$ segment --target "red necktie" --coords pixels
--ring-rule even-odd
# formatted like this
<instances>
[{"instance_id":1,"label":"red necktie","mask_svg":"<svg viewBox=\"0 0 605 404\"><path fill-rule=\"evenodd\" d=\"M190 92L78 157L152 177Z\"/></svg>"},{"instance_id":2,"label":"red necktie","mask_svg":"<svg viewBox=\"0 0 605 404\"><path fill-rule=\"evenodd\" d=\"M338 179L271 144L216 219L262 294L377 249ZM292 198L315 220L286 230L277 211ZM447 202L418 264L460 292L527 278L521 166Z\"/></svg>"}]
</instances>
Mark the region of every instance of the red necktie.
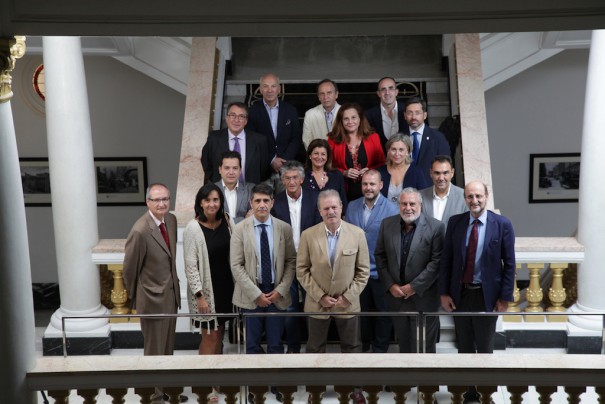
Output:
<instances>
[{"instance_id":1,"label":"red necktie","mask_svg":"<svg viewBox=\"0 0 605 404\"><path fill-rule=\"evenodd\" d=\"M478 238L478 230L479 220L475 219L473 222L473 226L470 235L467 248L466 261L466 265L463 279L463 283L472 283L474 274L476 254L477 250Z\"/></svg>"},{"instance_id":2,"label":"red necktie","mask_svg":"<svg viewBox=\"0 0 605 404\"><path fill-rule=\"evenodd\" d=\"M170 248L170 246L168 234L164 223L162 221L159 226L161 233L164 239L166 244L168 247L169 250Z\"/></svg>"}]
</instances>

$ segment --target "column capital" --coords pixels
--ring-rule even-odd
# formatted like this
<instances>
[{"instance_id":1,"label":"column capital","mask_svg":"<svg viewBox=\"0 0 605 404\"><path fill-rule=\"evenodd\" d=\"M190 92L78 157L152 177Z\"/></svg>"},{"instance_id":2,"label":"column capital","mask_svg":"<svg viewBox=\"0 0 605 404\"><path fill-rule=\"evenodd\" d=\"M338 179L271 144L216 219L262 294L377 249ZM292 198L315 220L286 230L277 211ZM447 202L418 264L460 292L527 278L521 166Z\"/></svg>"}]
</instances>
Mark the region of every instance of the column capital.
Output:
<instances>
[{"instance_id":1,"label":"column capital","mask_svg":"<svg viewBox=\"0 0 605 404\"><path fill-rule=\"evenodd\" d=\"M13 94L11 85L12 81L11 74L15 66L16 60L22 57L25 53L26 48L25 41L26 40L25 36L16 36L11 38L0 38L0 103L6 102L11 99Z\"/></svg>"}]
</instances>

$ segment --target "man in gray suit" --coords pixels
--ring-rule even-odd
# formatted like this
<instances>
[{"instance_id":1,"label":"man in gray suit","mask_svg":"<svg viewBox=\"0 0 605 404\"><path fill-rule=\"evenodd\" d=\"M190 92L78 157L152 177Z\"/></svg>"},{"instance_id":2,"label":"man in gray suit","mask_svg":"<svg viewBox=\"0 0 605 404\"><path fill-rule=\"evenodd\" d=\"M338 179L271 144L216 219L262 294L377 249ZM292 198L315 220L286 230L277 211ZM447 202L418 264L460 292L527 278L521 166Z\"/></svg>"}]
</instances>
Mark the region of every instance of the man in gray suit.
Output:
<instances>
[{"instance_id":1,"label":"man in gray suit","mask_svg":"<svg viewBox=\"0 0 605 404\"><path fill-rule=\"evenodd\" d=\"M454 170L451 157L447 155L437 155L432 161L430 175L434 185L420 191L423 200L422 209L423 214L441 221L445 224L446 228L450 217L468 211L464 197L464 190L450 183L454 174Z\"/></svg>"},{"instance_id":2,"label":"man in gray suit","mask_svg":"<svg viewBox=\"0 0 605 404\"><path fill-rule=\"evenodd\" d=\"M440 304L437 279L439 272L439 263L443 245L445 226L439 220L421 214L422 198L419 192L413 188L404 188L399 197L400 215L387 218L382 221L375 249L376 266L381 280L388 291L387 300L391 311L408 312L436 312ZM401 354L422 351L416 340L416 317L395 317L393 322ZM438 316L426 317L426 352L435 353L439 327ZM422 336L418 343L422 344Z\"/></svg>"},{"instance_id":3,"label":"man in gray suit","mask_svg":"<svg viewBox=\"0 0 605 404\"><path fill-rule=\"evenodd\" d=\"M252 214L249 203L252 188L254 187L254 183L246 183L241 180L241 154L235 151L226 151L221 154L221 163L218 169L222 180L214 182L224 193L227 211L236 224Z\"/></svg>"}]
</instances>

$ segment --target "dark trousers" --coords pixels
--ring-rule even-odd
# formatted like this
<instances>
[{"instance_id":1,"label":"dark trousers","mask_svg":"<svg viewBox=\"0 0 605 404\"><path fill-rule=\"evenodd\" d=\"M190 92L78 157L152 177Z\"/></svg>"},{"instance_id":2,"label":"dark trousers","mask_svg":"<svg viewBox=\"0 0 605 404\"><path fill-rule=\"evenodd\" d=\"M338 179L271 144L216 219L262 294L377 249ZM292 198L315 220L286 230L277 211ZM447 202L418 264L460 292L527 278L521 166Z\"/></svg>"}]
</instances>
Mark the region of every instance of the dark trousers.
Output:
<instances>
[{"instance_id":1,"label":"dark trousers","mask_svg":"<svg viewBox=\"0 0 605 404\"><path fill-rule=\"evenodd\" d=\"M275 317L246 317L246 354L254 354L265 353L261 345L263 332L265 332L267 344L267 353L272 354L284 354L284 347L282 343L281 337L284 330L285 318L280 315ZM242 313L284 312L284 310L280 310L273 303L267 307L258 307L254 310L242 309Z\"/></svg>"},{"instance_id":2,"label":"dark trousers","mask_svg":"<svg viewBox=\"0 0 605 404\"><path fill-rule=\"evenodd\" d=\"M359 317L344 318L340 317L333 317L334 321L336 325L340 340L341 350L342 353L362 353L361 348L359 322ZM325 319L319 319L308 317L308 331L309 335L305 353L325 353L328 334L331 318Z\"/></svg>"},{"instance_id":3,"label":"dark trousers","mask_svg":"<svg viewBox=\"0 0 605 404\"><path fill-rule=\"evenodd\" d=\"M360 320L361 330L362 349L364 353L370 350L374 353L382 353L387 352L390 344L390 340L392 325L391 317L370 317L362 316ZM373 312L371 311L385 312L389 310L386 299L388 293L379 279L374 279L370 278L366 286L360 296L360 303L362 312Z\"/></svg>"},{"instance_id":4,"label":"dark trousers","mask_svg":"<svg viewBox=\"0 0 605 404\"><path fill-rule=\"evenodd\" d=\"M304 331L305 322L303 317L286 317L285 321L286 339L288 352L292 352L299 353L301 349L301 345L302 335ZM291 285L290 290L292 301L291 305L287 308L287 312L304 312L304 304L306 293L299 285L298 281L294 279Z\"/></svg>"},{"instance_id":5,"label":"dark trousers","mask_svg":"<svg viewBox=\"0 0 605 404\"><path fill-rule=\"evenodd\" d=\"M438 339L440 326L439 318L436 316L429 316L425 317L425 336L423 337L422 328L418 327L416 316L402 316L393 318L393 324L399 347L400 353L410 353L423 352L423 345L426 353L436 353L436 344ZM400 312L419 312L415 304L414 305L413 297L409 299L397 298L390 295L388 301L391 311ZM436 309L430 311L438 311Z\"/></svg>"},{"instance_id":6,"label":"dark trousers","mask_svg":"<svg viewBox=\"0 0 605 404\"><path fill-rule=\"evenodd\" d=\"M482 316L480 317L454 317L455 328L458 350L459 353L493 353L495 332L497 320L498 316ZM465 312L486 312L482 288L477 289L463 289L461 295L461 299L457 307L456 311Z\"/></svg>"}]
</instances>

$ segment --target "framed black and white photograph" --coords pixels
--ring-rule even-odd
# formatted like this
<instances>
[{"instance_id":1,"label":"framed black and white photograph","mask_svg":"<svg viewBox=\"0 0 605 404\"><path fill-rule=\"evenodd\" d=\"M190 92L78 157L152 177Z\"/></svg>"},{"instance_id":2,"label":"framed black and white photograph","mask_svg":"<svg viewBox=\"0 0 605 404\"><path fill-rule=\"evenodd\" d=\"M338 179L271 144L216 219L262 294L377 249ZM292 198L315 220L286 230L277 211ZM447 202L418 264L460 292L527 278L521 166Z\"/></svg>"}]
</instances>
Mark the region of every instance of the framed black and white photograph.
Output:
<instances>
[{"instance_id":1,"label":"framed black and white photograph","mask_svg":"<svg viewBox=\"0 0 605 404\"><path fill-rule=\"evenodd\" d=\"M145 157L134 157L132 158L95 158L95 166L97 186L97 203L100 206L115 205L145 205L145 193L147 185L147 170Z\"/></svg>"},{"instance_id":2,"label":"framed black and white photograph","mask_svg":"<svg viewBox=\"0 0 605 404\"><path fill-rule=\"evenodd\" d=\"M20 158L20 167L25 206L51 206L51 193L50 184L49 163L47 158Z\"/></svg>"},{"instance_id":3,"label":"framed black and white photograph","mask_svg":"<svg viewBox=\"0 0 605 404\"><path fill-rule=\"evenodd\" d=\"M578 202L579 196L580 164L580 153L561 153L557 154L530 154L530 184L529 203Z\"/></svg>"}]
</instances>

